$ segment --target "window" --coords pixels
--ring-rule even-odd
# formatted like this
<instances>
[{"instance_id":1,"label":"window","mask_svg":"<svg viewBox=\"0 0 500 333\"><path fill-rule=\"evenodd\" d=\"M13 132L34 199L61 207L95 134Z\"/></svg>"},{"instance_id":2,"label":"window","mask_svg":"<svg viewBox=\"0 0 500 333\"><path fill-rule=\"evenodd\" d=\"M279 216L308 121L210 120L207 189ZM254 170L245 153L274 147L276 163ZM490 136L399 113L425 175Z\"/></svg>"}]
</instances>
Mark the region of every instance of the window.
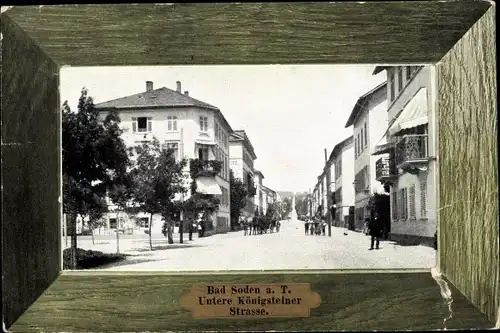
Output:
<instances>
[{"instance_id":1,"label":"window","mask_svg":"<svg viewBox=\"0 0 500 333\"><path fill-rule=\"evenodd\" d=\"M219 126L216 122L214 125L215 131L216 140L219 144L220 141L219 132Z\"/></svg>"},{"instance_id":2,"label":"window","mask_svg":"<svg viewBox=\"0 0 500 333\"><path fill-rule=\"evenodd\" d=\"M358 155L357 146L357 139L355 135L354 140L354 145L355 153L355 157L356 159Z\"/></svg>"},{"instance_id":3,"label":"window","mask_svg":"<svg viewBox=\"0 0 500 333\"><path fill-rule=\"evenodd\" d=\"M149 218L147 217L143 218L140 218L139 221L139 226L142 228L149 228Z\"/></svg>"},{"instance_id":4,"label":"window","mask_svg":"<svg viewBox=\"0 0 500 333\"><path fill-rule=\"evenodd\" d=\"M165 142L162 148L167 150L169 149L173 150L173 153L176 161L179 161L179 146L178 142L171 142L165 141Z\"/></svg>"},{"instance_id":5,"label":"window","mask_svg":"<svg viewBox=\"0 0 500 333\"><path fill-rule=\"evenodd\" d=\"M207 130L208 132L208 117L204 116L200 116L199 120L200 126L200 131L206 132Z\"/></svg>"},{"instance_id":6,"label":"window","mask_svg":"<svg viewBox=\"0 0 500 333\"><path fill-rule=\"evenodd\" d=\"M364 129L362 126L360 134L360 150L362 153L364 146Z\"/></svg>"},{"instance_id":7,"label":"window","mask_svg":"<svg viewBox=\"0 0 500 333\"><path fill-rule=\"evenodd\" d=\"M407 204L407 190L408 189L404 188L400 190L399 204L400 204L399 214L399 218L402 220L406 220L408 218L407 213L408 209Z\"/></svg>"},{"instance_id":8,"label":"window","mask_svg":"<svg viewBox=\"0 0 500 333\"><path fill-rule=\"evenodd\" d=\"M398 92L400 92L403 88L403 67L399 67L397 68L398 78Z\"/></svg>"},{"instance_id":9,"label":"window","mask_svg":"<svg viewBox=\"0 0 500 333\"><path fill-rule=\"evenodd\" d=\"M390 97L390 101L388 102L392 102L395 98L395 77L394 72L390 71L392 72L387 73L389 74L389 83Z\"/></svg>"},{"instance_id":10,"label":"window","mask_svg":"<svg viewBox=\"0 0 500 333\"><path fill-rule=\"evenodd\" d=\"M109 218L109 228L112 229L116 229L117 227L117 219L115 218Z\"/></svg>"},{"instance_id":11,"label":"window","mask_svg":"<svg viewBox=\"0 0 500 333\"><path fill-rule=\"evenodd\" d=\"M229 203L229 194L228 190L224 187L221 187L221 193L222 191L221 199L221 203L222 205L227 206Z\"/></svg>"},{"instance_id":12,"label":"window","mask_svg":"<svg viewBox=\"0 0 500 333\"><path fill-rule=\"evenodd\" d=\"M358 152L358 157L361 153L361 146L360 137L360 133L358 133L357 136Z\"/></svg>"},{"instance_id":13,"label":"window","mask_svg":"<svg viewBox=\"0 0 500 333\"><path fill-rule=\"evenodd\" d=\"M367 145L367 124L365 121L364 126L364 146L366 149Z\"/></svg>"},{"instance_id":14,"label":"window","mask_svg":"<svg viewBox=\"0 0 500 333\"><path fill-rule=\"evenodd\" d=\"M355 186L355 194L361 193L367 190L368 184L369 184L368 179L368 175L367 168L366 166L358 172L355 176L355 182L354 180Z\"/></svg>"},{"instance_id":15,"label":"window","mask_svg":"<svg viewBox=\"0 0 500 333\"><path fill-rule=\"evenodd\" d=\"M209 150L207 146L199 145L198 148L198 159L205 161L208 161L209 159Z\"/></svg>"},{"instance_id":16,"label":"window","mask_svg":"<svg viewBox=\"0 0 500 333\"><path fill-rule=\"evenodd\" d=\"M415 199L415 185L411 185L409 191L409 218L412 219L416 219L416 211L415 204L416 206Z\"/></svg>"},{"instance_id":17,"label":"window","mask_svg":"<svg viewBox=\"0 0 500 333\"><path fill-rule=\"evenodd\" d=\"M397 191L393 191L391 194L392 200L391 211L392 209L392 219L393 221L397 221L399 217L398 214L398 202Z\"/></svg>"},{"instance_id":18,"label":"window","mask_svg":"<svg viewBox=\"0 0 500 333\"><path fill-rule=\"evenodd\" d=\"M425 181L420 183L420 212L421 218L426 218L427 216L427 208L426 204L427 198L427 182Z\"/></svg>"},{"instance_id":19,"label":"window","mask_svg":"<svg viewBox=\"0 0 500 333\"><path fill-rule=\"evenodd\" d=\"M152 130L152 117L133 117L132 120L133 132L151 132Z\"/></svg>"},{"instance_id":20,"label":"window","mask_svg":"<svg viewBox=\"0 0 500 333\"><path fill-rule=\"evenodd\" d=\"M168 131L177 131L177 116L169 116L167 117Z\"/></svg>"},{"instance_id":21,"label":"window","mask_svg":"<svg viewBox=\"0 0 500 333\"><path fill-rule=\"evenodd\" d=\"M413 70L413 67L411 66L406 66L406 79L408 82L411 78Z\"/></svg>"}]
</instances>

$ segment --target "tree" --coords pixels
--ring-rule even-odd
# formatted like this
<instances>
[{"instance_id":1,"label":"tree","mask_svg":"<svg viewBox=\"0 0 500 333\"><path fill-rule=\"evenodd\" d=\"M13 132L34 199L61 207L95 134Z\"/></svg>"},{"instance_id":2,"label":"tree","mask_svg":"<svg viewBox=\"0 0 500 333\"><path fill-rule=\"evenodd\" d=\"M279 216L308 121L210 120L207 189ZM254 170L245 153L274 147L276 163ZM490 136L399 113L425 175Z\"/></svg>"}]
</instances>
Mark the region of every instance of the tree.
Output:
<instances>
[{"instance_id":1,"label":"tree","mask_svg":"<svg viewBox=\"0 0 500 333\"><path fill-rule=\"evenodd\" d=\"M67 102L64 102L62 109L62 148L63 170L63 211L69 218L69 223L71 230L71 268L76 269L76 251L77 247L76 224L76 215L89 216L90 221L104 212L102 200L106 197L107 190L121 174L128 164L128 157L125 145L120 136L121 132L119 128L120 119L115 111L108 113L102 122L99 116L99 112L95 109L92 98L88 96L87 90L83 88L79 100L77 112L72 112Z\"/></svg>"},{"instance_id":2,"label":"tree","mask_svg":"<svg viewBox=\"0 0 500 333\"><path fill-rule=\"evenodd\" d=\"M171 221L172 223L171 214L174 208L174 198L177 193L182 193L186 190L183 185L185 160L176 163L173 149L163 149L157 139L153 138L152 142L145 142L141 145L131 149L132 156L136 156L136 160L131 171L131 175L134 185L132 196L132 200L139 211L145 212L150 215L149 232L149 237L150 249L153 250L151 233L153 217L154 214L160 214L169 225L168 234L169 243L173 243Z\"/></svg>"},{"instance_id":3,"label":"tree","mask_svg":"<svg viewBox=\"0 0 500 333\"><path fill-rule=\"evenodd\" d=\"M108 195L113 204L117 206L116 214L117 222L116 236L117 242L117 253L120 253L119 246L119 233L121 217L122 212L126 214L131 213L133 208L128 205L132 199L133 193L133 180L131 174L128 172L124 172L122 175L120 180L115 182L110 188L108 192Z\"/></svg>"},{"instance_id":4,"label":"tree","mask_svg":"<svg viewBox=\"0 0 500 333\"><path fill-rule=\"evenodd\" d=\"M292 209L292 202L291 198L287 197L283 200L282 205L282 218L285 219L287 218L290 213Z\"/></svg>"},{"instance_id":5,"label":"tree","mask_svg":"<svg viewBox=\"0 0 500 333\"><path fill-rule=\"evenodd\" d=\"M231 211L231 229L234 230L234 226L238 221L242 210L246 205L246 200L248 193L245 184L239 179L234 177L233 171L230 169L230 199L231 203L230 207Z\"/></svg>"},{"instance_id":6,"label":"tree","mask_svg":"<svg viewBox=\"0 0 500 333\"><path fill-rule=\"evenodd\" d=\"M297 193L295 197L296 205L295 204L295 209L298 215L307 215L309 211L309 205L308 207L309 201L309 197L308 193Z\"/></svg>"},{"instance_id":7,"label":"tree","mask_svg":"<svg viewBox=\"0 0 500 333\"><path fill-rule=\"evenodd\" d=\"M91 206L87 207L89 216L88 214L89 221L88 219L87 225L91 233L92 237L92 243L95 244L94 230L106 224L102 218L105 213L108 212L108 207L105 198L100 197L94 193L94 198L90 201ZM83 215L82 218L83 221Z\"/></svg>"}]
</instances>

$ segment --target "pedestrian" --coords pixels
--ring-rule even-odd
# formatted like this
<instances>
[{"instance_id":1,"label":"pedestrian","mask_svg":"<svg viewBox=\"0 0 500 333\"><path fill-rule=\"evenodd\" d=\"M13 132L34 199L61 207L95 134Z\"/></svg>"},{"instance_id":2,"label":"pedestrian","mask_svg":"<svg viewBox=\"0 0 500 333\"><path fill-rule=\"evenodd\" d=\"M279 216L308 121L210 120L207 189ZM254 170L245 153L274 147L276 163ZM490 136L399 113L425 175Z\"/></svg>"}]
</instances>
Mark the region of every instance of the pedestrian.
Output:
<instances>
[{"instance_id":1,"label":"pedestrian","mask_svg":"<svg viewBox=\"0 0 500 333\"><path fill-rule=\"evenodd\" d=\"M322 233L324 237L326 234L326 227L327 223L324 221L323 220L322 229Z\"/></svg>"},{"instance_id":2,"label":"pedestrian","mask_svg":"<svg viewBox=\"0 0 500 333\"><path fill-rule=\"evenodd\" d=\"M245 237L248 233L248 224L247 219L244 219L242 223L243 223L244 235Z\"/></svg>"},{"instance_id":3,"label":"pedestrian","mask_svg":"<svg viewBox=\"0 0 500 333\"><path fill-rule=\"evenodd\" d=\"M202 237L202 229L201 222L198 222L197 225L198 232L198 236L199 238Z\"/></svg>"},{"instance_id":4,"label":"pedestrian","mask_svg":"<svg viewBox=\"0 0 500 333\"><path fill-rule=\"evenodd\" d=\"M313 219L310 223L310 235L314 235L315 224Z\"/></svg>"},{"instance_id":5,"label":"pedestrian","mask_svg":"<svg viewBox=\"0 0 500 333\"><path fill-rule=\"evenodd\" d=\"M308 235L309 231L309 222L307 219L304 224L305 228L305 235Z\"/></svg>"},{"instance_id":6,"label":"pedestrian","mask_svg":"<svg viewBox=\"0 0 500 333\"><path fill-rule=\"evenodd\" d=\"M192 240L192 236L195 226L195 225L192 221L188 221L188 226L189 238L190 242Z\"/></svg>"},{"instance_id":7,"label":"pedestrian","mask_svg":"<svg viewBox=\"0 0 500 333\"><path fill-rule=\"evenodd\" d=\"M378 214L379 213L374 213L371 218L369 222L369 233L371 237L371 245L369 250L373 250L374 248L374 242L376 246L376 249L379 249L380 238L381 230L382 232L382 227L380 223L380 218Z\"/></svg>"}]
</instances>

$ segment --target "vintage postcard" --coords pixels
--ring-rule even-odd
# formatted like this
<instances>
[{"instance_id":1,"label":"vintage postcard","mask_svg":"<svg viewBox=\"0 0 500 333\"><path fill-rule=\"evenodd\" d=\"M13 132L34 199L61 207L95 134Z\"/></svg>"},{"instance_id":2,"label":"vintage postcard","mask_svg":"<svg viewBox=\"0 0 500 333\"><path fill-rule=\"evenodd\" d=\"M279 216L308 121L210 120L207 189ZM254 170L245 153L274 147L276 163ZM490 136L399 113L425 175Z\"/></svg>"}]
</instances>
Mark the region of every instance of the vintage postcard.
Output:
<instances>
[{"instance_id":1,"label":"vintage postcard","mask_svg":"<svg viewBox=\"0 0 500 333\"><path fill-rule=\"evenodd\" d=\"M64 269L193 271L430 268L436 266L436 143L431 66L325 65L235 65L220 66L68 67L61 69L61 88L63 163L63 214L62 238Z\"/></svg>"}]
</instances>

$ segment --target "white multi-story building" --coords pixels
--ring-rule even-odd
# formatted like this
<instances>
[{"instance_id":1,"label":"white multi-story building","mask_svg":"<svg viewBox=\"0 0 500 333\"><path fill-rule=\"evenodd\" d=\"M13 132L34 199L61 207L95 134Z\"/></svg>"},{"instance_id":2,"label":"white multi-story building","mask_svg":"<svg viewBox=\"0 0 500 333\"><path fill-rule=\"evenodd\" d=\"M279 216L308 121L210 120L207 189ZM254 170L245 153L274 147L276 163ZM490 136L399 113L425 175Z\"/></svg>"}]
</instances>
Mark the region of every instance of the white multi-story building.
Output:
<instances>
[{"instance_id":1,"label":"white multi-story building","mask_svg":"<svg viewBox=\"0 0 500 333\"><path fill-rule=\"evenodd\" d=\"M153 82L147 80L144 92L100 103L95 105L102 118L111 110L117 111L121 120L121 127L124 131L122 137L127 147L136 146L155 137L165 147L174 149L177 160L188 159L217 160L222 163L222 168L219 174L212 177L203 177L197 178L197 191L202 193L216 195L220 200L219 210L214 213L207 225L207 233L228 231L230 225L229 156L229 138L233 131L231 127L219 109L214 106L190 97L187 91L181 92L181 82L177 80L177 90L172 90L165 87L153 89ZM152 222L152 233L160 233L162 228L161 216L155 214L150 222L150 215L141 212L137 217L140 222L140 227L147 228ZM108 228L116 228L116 214L110 213L108 217ZM177 200L187 200L190 195L189 190L186 195L176 197ZM133 221L124 221L128 228L135 228ZM189 162L184 173L189 175ZM189 178L186 182L188 188L191 181ZM121 222L120 227L125 228Z\"/></svg>"},{"instance_id":2,"label":"white multi-story building","mask_svg":"<svg viewBox=\"0 0 500 333\"><path fill-rule=\"evenodd\" d=\"M259 213L263 213L264 211L264 197L263 182L264 176L261 171L255 170L254 171L254 184L256 189L256 193L254 197L254 203L256 207L259 211Z\"/></svg>"},{"instance_id":3,"label":"white multi-story building","mask_svg":"<svg viewBox=\"0 0 500 333\"><path fill-rule=\"evenodd\" d=\"M433 245L436 228L436 187L437 179L435 154L436 148L436 135L435 114L433 103L432 66L404 66L382 67L375 68L374 75L386 70L388 86L387 96L389 103L387 111L389 120L386 132L375 154L383 155L376 161L377 179L384 185L391 188L391 239L405 243Z\"/></svg>"},{"instance_id":4,"label":"white multi-story building","mask_svg":"<svg viewBox=\"0 0 500 333\"><path fill-rule=\"evenodd\" d=\"M353 126L354 156L354 179L355 201L355 230L362 230L364 225L364 218L369 216L368 204L370 196L375 193L383 193L384 189L382 185L376 181L375 166L376 157L372 155L376 145L387 129L387 83L384 82L362 96L357 101L346 124L346 128Z\"/></svg>"},{"instance_id":5,"label":"white multi-story building","mask_svg":"<svg viewBox=\"0 0 500 333\"><path fill-rule=\"evenodd\" d=\"M354 180L354 143L353 136L350 137L335 145L330 155L328 163L330 167L330 175L331 182L330 187L330 191L335 199L335 203L337 207L335 219L332 224L338 227L344 227L347 222L354 222L348 220L349 216L349 208L354 206L355 202L355 197L353 184Z\"/></svg>"},{"instance_id":6,"label":"white multi-story building","mask_svg":"<svg viewBox=\"0 0 500 333\"><path fill-rule=\"evenodd\" d=\"M247 188L249 194L246 199L246 204L242 211L242 215L245 217L252 218L255 213L255 208L254 197L255 193L254 180L254 162L257 157L253 147L245 131L236 129L229 139L230 151L229 150L230 160L230 167L235 178L240 179Z\"/></svg>"}]
</instances>

